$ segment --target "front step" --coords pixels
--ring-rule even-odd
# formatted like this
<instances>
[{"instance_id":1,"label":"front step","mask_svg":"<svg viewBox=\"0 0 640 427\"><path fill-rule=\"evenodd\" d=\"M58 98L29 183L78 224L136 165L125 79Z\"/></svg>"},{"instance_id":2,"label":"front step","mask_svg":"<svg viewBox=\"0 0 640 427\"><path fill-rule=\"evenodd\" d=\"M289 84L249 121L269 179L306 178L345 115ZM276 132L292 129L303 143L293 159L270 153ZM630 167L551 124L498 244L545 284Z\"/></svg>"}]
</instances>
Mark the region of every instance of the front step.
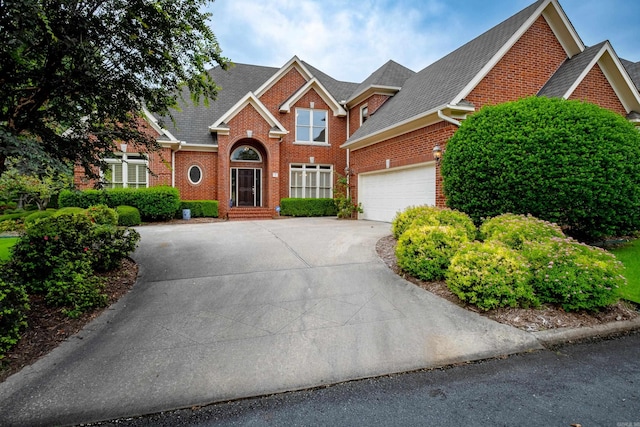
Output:
<instances>
[{"instance_id":1,"label":"front step","mask_svg":"<svg viewBox=\"0 0 640 427\"><path fill-rule=\"evenodd\" d=\"M254 220L259 219L273 219L275 215L273 211L269 208L265 208L259 207L260 208L250 207L245 208L243 207L234 207L229 210L228 215L228 219L231 220L250 219Z\"/></svg>"}]
</instances>

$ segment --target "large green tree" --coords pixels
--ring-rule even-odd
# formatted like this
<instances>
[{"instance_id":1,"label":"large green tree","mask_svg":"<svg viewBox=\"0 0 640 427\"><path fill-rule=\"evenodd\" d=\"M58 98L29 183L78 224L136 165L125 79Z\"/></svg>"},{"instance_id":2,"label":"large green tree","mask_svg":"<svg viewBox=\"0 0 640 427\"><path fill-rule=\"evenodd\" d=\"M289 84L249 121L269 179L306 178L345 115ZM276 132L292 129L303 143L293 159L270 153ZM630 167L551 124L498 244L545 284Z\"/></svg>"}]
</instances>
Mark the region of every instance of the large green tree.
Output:
<instances>
[{"instance_id":1,"label":"large green tree","mask_svg":"<svg viewBox=\"0 0 640 427\"><path fill-rule=\"evenodd\" d=\"M77 162L87 167L100 164L105 153L114 150L114 141L123 140L140 149L157 149L155 138L146 131L140 119L142 106L166 116L184 87L188 88L195 103L216 97L218 88L205 69L213 65L227 66L214 34L208 25L209 14L201 12L208 0L0 0L0 176L6 169L7 159L12 157L38 164L40 170L46 163Z\"/></svg>"},{"instance_id":2,"label":"large green tree","mask_svg":"<svg viewBox=\"0 0 640 427\"><path fill-rule=\"evenodd\" d=\"M513 102L485 107L464 121L447 145L442 162L443 184L448 206L468 213L478 224L482 219L505 213L529 214L561 225L568 234L583 240L595 240L607 236L622 235L640 230L640 132L622 116L592 104L567 100L532 97Z\"/></svg>"}]
</instances>

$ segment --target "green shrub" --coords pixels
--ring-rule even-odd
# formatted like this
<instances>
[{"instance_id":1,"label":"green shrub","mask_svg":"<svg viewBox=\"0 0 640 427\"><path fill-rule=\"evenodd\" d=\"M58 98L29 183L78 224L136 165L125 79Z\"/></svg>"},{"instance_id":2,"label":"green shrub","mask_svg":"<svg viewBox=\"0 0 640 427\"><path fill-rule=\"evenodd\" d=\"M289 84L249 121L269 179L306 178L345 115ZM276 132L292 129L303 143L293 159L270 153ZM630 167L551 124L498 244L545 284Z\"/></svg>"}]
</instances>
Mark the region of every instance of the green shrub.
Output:
<instances>
[{"instance_id":1,"label":"green shrub","mask_svg":"<svg viewBox=\"0 0 640 427\"><path fill-rule=\"evenodd\" d=\"M416 277L426 281L439 280L443 279L452 257L461 246L468 241L468 237L462 229L451 226L418 226L409 228L401 235L396 248L396 255L399 267Z\"/></svg>"},{"instance_id":2,"label":"green shrub","mask_svg":"<svg viewBox=\"0 0 640 427\"><path fill-rule=\"evenodd\" d=\"M280 213L286 216L303 217L326 216L335 216L337 213L336 206L333 199L329 198L318 198L314 199L310 198L282 198L280 204L281 209Z\"/></svg>"},{"instance_id":3,"label":"green shrub","mask_svg":"<svg viewBox=\"0 0 640 427\"><path fill-rule=\"evenodd\" d=\"M44 211L38 211L31 213L23 219L25 224L30 224L41 218L46 218L52 216L55 212L55 210L46 210Z\"/></svg>"},{"instance_id":4,"label":"green shrub","mask_svg":"<svg viewBox=\"0 0 640 427\"><path fill-rule=\"evenodd\" d=\"M536 293L541 301L559 305L566 311L587 310L594 311L612 304L617 300L617 289L625 285L626 281L622 274L624 268L614 255L604 250L576 242L570 239L563 239L553 238L543 242L525 242L522 252L532 266L533 276L532 283Z\"/></svg>"},{"instance_id":5,"label":"green shrub","mask_svg":"<svg viewBox=\"0 0 640 427\"><path fill-rule=\"evenodd\" d=\"M86 309L104 304L106 300L102 293L102 282L95 277L94 271L105 271L113 268L134 249L140 238L139 234L134 230L109 225L93 223L87 214L64 214L42 219L27 226L24 233L14 245L9 267L14 276L19 279L29 293L43 294L48 303L63 307L68 316L76 316Z\"/></svg>"},{"instance_id":6,"label":"green shrub","mask_svg":"<svg viewBox=\"0 0 640 427\"><path fill-rule=\"evenodd\" d=\"M465 120L448 143L441 164L444 190L448 206L468 213L478 225L484 219L504 213L527 214L558 224L567 234L585 241L592 241L607 236L629 235L640 227L640 134L630 122L620 115L594 105L578 101L533 96L519 101L492 106L485 106Z\"/></svg>"},{"instance_id":7,"label":"green shrub","mask_svg":"<svg viewBox=\"0 0 640 427\"><path fill-rule=\"evenodd\" d=\"M101 279L93 274L92 265L89 255L85 254L74 259L69 259L54 266L44 283L45 295L45 300L49 305L63 307L63 313L69 317L75 318L84 312L95 307L105 306L107 302L107 295L103 293L104 283Z\"/></svg>"},{"instance_id":8,"label":"green shrub","mask_svg":"<svg viewBox=\"0 0 640 427\"><path fill-rule=\"evenodd\" d=\"M59 209L55 212L53 214L54 217L66 215L80 214L84 214L86 209L81 207L65 207Z\"/></svg>"},{"instance_id":9,"label":"green shrub","mask_svg":"<svg viewBox=\"0 0 640 427\"><path fill-rule=\"evenodd\" d=\"M97 225L92 229L91 246L93 256L92 261L92 268L97 271L109 271L116 268L120 265L122 259L126 257L135 250L140 239L140 235L136 230L123 227L118 227L111 225Z\"/></svg>"},{"instance_id":10,"label":"green shrub","mask_svg":"<svg viewBox=\"0 0 640 427\"><path fill-rule=\"evenodd\" d=\"M134 206L139 210L143 220L153 221L160 220L165 220L173 218L180 205L179 191L175 188L164 186L134 189L127 188L121 189L97 190L86 190L79 192L63 191L60 195L59 202L60 206L67 207L73 206L87 208L90 206L104 204L111 208L115 208L121 205Z\"/></svg>"},{"instance_id":11,"label":"green shrub","mask_svg":"<svg viewBox=\"0 0 640 427\"><path fill-rule=\"evenodd\" d=\"M480 236L484 241L495 240L499 241L511 248L517 250L522 248L524 242L528 241L537 242L544 242L554 237L559 238L564 238L565 236L560 227L549 222L538 219L530 215L518 215L506 213L487 220L480 226Z\"/></svg>"},{"instance_id":12,"label":"green shrub","mask_svg":"<svg viewBox=\"0 0 640 427\"><path fill-rule=\"evenodd\" d=\"M118 222L118 215L116 211L103 204L99 205L93 205L86 209L86 215L96 224L117 226Z\"/></svg>"},{"instance_id":13,"label":"green shrub","mask_svg":"<svg viewBox=\"0 0 640 427\"><path fill-rule=\"evenodd\" d=\"M0 277L0 360L3 358L7 351L19 341L21 330L27 326L26 320L26 313L29 309L28 298L27 294L23 286L8 278ZM5 270L4 265L1 269Z\"/></svg>"},{"instance_id":14,"label":"green shrub","mask_svg":"<svg viewBox=\"0 0 640 427\"><path fill-rule=\"evenodd\" d=\"M214 200L202 200L186 201L182 200L180 204L180 207L176 215L182 215L182 209L190 209L192 217L218 217L218 201Z\"/></svg>"},{"instance_id":15,"label":"green shrub","mask_svg":"<svg viewBox=\"0 0 640 427\"><path fill-rule=\"evenodd\" d=\"M132 206L121 205L116 208L116 212L118 213L118 225L127 227L136 226L141 224L141 218L140 213L138 209Z\"/></svg>"},{"instance_id":16,"label":"green shrub","mask_svg":"<svg viewBox=\"0 0 640 427\"><path fill-rule=\"evenodd\" d=\"M26 217L30 215L32 212L21 210L22 211L5 214L0 216L0 222L10 220L22 220Z\"/></svg>"},{"instance_id":17,"label":"green shrub","mask_svg":"<svg viewBox=\"0 0 640 427\"><path fill-rule=\"evenodd\" d=\"M58 204L59 208L74 207L80 207L85 209L93 205L98 205L106 203L104 190L85 190L81 191L64 189L60 193L58 197Z\"/></svg>"},{"instance_id":18,"label":"green shrub","mask_svg":"<svg viewBox=\"0 0 640 427\"><path fill-rule=\"evenodd\" d=\"M157 221L158 220L167 220L173 218L180 205L180 197L178 189L165 186L135 189L136 200L135 205L140 211L143 220Z\"/></svg>"},{"instance_id":19,"label":"green shrub","mask_svg":"<svg viewBox=\"0 0 640 427\"><path fill-rule=\"evenodd\" d=\"M447 285L452 292L464 301L475 305L481 309L488 310L500 307L522 307L537 306L539 302L531 285L531 272L525 258L516 251L498 242L486 242L482 243L476 241L464 245L453 257L446 275Z\"/></svg>"},{"instance_id":20,"label":"green shrub","mask_svg":"<svg viewBox=\"0 0 640 427\"><path fill-rule=\"evenodd\" d=\"M24 222L21 218L16 220L6 220L0 221L0 232L20 232L25 229L24 228Z\"/></svg>"},{"instance_id":21,"label":"green shrub","mask_svg":"<svg viewBox=\"0 0 640 427\"><path fill-rule=\"evenodd\" d=\"M476 227L470 217L465 213L445 208L441 208L423 205L410 207L401 212L397 213L392 222L392 233L397 240L409 227L427 225L438 226L438 225L459 227L465 231L469 240L474 240L477 233Z\"/></svg>"}]
</instances>

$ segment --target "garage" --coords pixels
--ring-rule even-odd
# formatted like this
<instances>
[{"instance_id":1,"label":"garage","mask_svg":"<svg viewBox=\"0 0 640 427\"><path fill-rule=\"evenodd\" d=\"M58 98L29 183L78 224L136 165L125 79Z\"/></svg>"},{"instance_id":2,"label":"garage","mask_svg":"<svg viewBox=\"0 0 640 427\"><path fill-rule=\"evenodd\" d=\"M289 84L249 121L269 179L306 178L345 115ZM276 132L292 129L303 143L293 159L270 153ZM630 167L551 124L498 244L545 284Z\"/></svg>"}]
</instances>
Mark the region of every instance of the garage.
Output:
<instances>
[{"instance_id":1,"label":"garage","mask_svg":"<svg viewBox=\"0 0 640 427\"><path fill-rule=\"evenodd\" d=\"M436 171L434 163L428 163L406 168L390 169L382 171L359 174L358 179L358 198L365 212L358 217L362 219L391 222L397 212L413 205L435 205L435 181Z\"/></svg>"}]
</instances>

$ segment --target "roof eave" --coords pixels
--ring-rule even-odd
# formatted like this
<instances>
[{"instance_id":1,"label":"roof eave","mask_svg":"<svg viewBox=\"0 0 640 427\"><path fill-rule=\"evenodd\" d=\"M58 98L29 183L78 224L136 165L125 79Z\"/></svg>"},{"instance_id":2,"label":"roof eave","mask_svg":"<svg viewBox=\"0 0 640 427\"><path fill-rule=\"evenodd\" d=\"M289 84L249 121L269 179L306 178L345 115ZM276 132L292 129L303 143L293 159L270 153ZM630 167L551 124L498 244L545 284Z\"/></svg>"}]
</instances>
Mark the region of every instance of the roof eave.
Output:
<instances>
[{"instance_id":1,"label":"roof eave","mask_svg":"<svg viewBox=\"0 0 640 427\"><path fill-rule=\"evenodd\" d=\"M376 85L370 85L347 100L346 101L346 105L350 108L353 106L358 104L373 95L378 94L384 95L393 96L401 90L401 87L392 86Z\"/></svg>"}]
</instances>

